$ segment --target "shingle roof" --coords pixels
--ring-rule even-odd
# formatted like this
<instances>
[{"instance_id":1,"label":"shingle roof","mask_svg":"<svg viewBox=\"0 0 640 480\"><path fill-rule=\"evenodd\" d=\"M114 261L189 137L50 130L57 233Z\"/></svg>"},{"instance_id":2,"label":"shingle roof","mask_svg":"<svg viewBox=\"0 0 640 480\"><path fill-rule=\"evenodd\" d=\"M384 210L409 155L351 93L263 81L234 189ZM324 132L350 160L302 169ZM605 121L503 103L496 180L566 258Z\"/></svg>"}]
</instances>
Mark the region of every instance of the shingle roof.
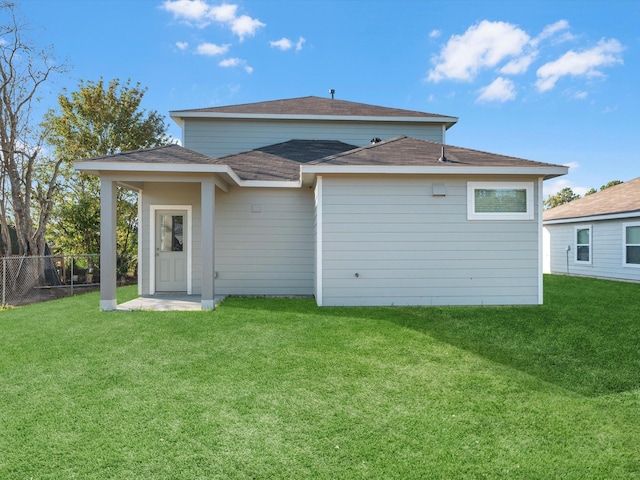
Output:
<instances>
[{"instance_id":1,"label":"shingle roof","mask_svg":"<svg viewBox=\"0 0 640 480\"><path fill-rule=\"evenodd\" d=\"M96 162L123 163L227 165L242 180L273 181L296 181L300 179L301 165L338 166L411 166L440 168L451 167L558 167L554 165L447 145L445 149L446 162L440 162L443 144L402 136L363 147L359 147L338 141L324 140L292 140L218 158L211 158L177 145L172 145L116 154L82 161L90 164Z\"/></svg>"},{"instance_id":2,"label":"shingle roof","mask_svg":"<svg viewBox=\"0 0 640 480\"><path fill-rule=\"evenodd\" d=\"M587 217L594 216L640 212L640 177L630 181L617 185L584 197L545 211L542 218L546 221Z\"/></svg>"},{"instance_id":3,"label":"shingle roof","mask_svg":"<svg viewBox=\"0 0 640 480\"><path fill-rule=\"evenodd\" d=\"M324 165L362 165L417 166L457 166L520 167L548 167L554 165L533 161L448 145L444 145L446 162L439 162L442 152L443 144L404 136L400 136L389 140L363 147L310 163Z\"/></svg>"},{"instance_id":4,"label":"shingle roof","mask_svg":"<svg viewBox=\"0 0 640 480\"><path fill-rule=\"evenodd\" d=\"M316 140L292 140L268 146L249 151L218 158L215 162L228 165L242 180L298 180L300 176L300 163L308 163L321 158L357 148L358 147L338 141Z\"/></svg>"},{"instance_id":5,"label":"shingle roof","mask_svg":"<svg viewBox=\"0 0 640 480\"><path fill-rule=\"evenodd\" d=\"M242 114L283 115L326 116L386 117L440 118L444 117L455 118L448 116L403 109L384 107L336 99L324 98L313 96L303 97L234 105L184 110L178 112Z\"/></svg>"},{"instance_id":6,"label":"shingle roof","mask_svg":"<svg viewBox=\"0 0 640 480\"><path fill-rule=\"evenodd\" d=\"M96 162L100 161L119 162L158 163L193 164L193 163L206 164L217 163L215 160L207 156L185 148L178 145L173 144L169 145L132 151L121 152L116 154L104 156L83 160L87 162Z\"/></svg>"}]
</instances>

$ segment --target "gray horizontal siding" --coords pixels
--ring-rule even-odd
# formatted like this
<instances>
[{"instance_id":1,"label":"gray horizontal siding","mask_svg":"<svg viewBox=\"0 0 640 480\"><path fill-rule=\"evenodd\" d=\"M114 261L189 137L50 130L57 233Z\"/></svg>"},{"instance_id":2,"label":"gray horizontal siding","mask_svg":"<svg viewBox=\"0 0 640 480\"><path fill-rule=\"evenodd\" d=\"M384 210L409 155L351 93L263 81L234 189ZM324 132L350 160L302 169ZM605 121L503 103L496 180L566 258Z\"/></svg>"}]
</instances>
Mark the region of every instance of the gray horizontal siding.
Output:
<instances>
[{"instance_id":1,"label":"gray horizontal siding","mask_svg":"<svg viewBox=\"0 0 640 480\"><path fill-rule=\"evenodd\" d=\"M322 219L323 251L323 285L322 296L324 305L459 305L482 304L537 304L539 280L539 240L537 219L530 221L467 221L466 179L451 177L435 179L423 176L387 178L379 177L324 177L323 181L323 215ZM433 182L446 185L447 196L434 198L431 194ZM481 179L491 181L497 178Z\"/></svg>"},{"instance_id":2,"label":"gray horizontal siding","mask_svg":"<svg viewBox=\"0 0 640 480\"><path fill-rule=\"evenodd\" d=\"M226 295L313 295L314 277L313 193L308 189L272 189L232 188L228 194L216 191L215 245L216 255L215 259L217 276L215 283L216 293ZM259 212L252 211L252 205L258 207Z\"/></svg>"},{"instance_id":3,"label":"gray horizontal siding","mask_svg":"<svg viewBox=\"0 0 640 480\"><path fill-rule=\"evenodd\" d=\"M385 139L403 135L442 143L442 127L438 125L426 125L401 123L367 122L306 121L212 120L186 119L183 134L185 147L211 157L217 157L249 150L294 139L327 140L336 140L359 146L367 145L373 137Z\"/></svg>"},{"instance_id":4,"label":"gray horizontal siding","mask_svg":"<svg viewBox=\"0 0 640 480\"><path fill-rule=\"evenodd\" d=\"M611 220L588 222L545 225L545 229L549 232L549 251L544 253L550 256L550 267L551 273L589 276L636 281L640 281L640 268L623 266L623 223L638 221L638 218L627 220ZM575 258L575 232L576 226L592 226L592 264L576 263ZM568 265L566 247L570 247Z\"/></svg>"}]
</instances>

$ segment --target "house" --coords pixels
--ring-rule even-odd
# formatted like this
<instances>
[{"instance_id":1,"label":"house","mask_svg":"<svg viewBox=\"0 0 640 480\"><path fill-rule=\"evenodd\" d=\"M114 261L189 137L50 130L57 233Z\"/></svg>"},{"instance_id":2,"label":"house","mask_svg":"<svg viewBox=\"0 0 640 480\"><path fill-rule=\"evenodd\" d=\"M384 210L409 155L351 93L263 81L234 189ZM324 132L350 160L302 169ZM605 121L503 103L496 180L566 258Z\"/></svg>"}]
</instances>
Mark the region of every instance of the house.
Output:
<instances>
[{"instance_id":1,"label":"house","mask_svg":"<svg viewBox=\"0 0 640 480\"><path fill-rule=\"evenodd\" d=\"M566 167L445 145L446 131L458 121L453 117L318 97L306 97L246 104L170 112L182 129L182 144L131 152L75 162L76 168L101 177L101 309L115 310L115 186L122 185L139 193L139 294L146 295L177 291L201 296L202 309L213 309L215 295L314 296L319 306L540 304L542 300L542 180L568 173Z\"/></svg>"},{"instance_id":2,"label":"house","mask_svg":"<svg viewBox=\"0 0 640 480\"><path fill-rule=\"evenodd\" d=\"M623 183L545 211L543 216L544 234L544 272L551 273L580 275L636 281L640 281L640 177L628 182Z\"/></svg>"}]
</instances>

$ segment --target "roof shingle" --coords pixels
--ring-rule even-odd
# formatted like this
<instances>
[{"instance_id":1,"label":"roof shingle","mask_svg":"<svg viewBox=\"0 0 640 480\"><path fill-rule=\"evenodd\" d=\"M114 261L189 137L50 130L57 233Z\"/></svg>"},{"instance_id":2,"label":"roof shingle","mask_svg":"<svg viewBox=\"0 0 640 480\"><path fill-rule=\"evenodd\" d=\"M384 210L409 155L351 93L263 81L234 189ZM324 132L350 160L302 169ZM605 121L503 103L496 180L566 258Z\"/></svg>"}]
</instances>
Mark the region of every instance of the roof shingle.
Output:
<instances>
[{"instance_id":1,"label":"roof shingle","mask_svg":"<svg viewBox=\"0 0 640 480\"><path fill-rule=\"evenodd\" d=\"M312 96L235 105L183 110L179 112L208 113L243 114L280 115L327 116L389 117L441 118L445 117L454 118L449 116L395 108L384 107L348 101Z\"/></svg>"},{"instance_id":2,"label":"roof shingle","mask_svg":"<svg viewBox=\"0 0 640 480\"><path fill-rule=\"evenodd\" d=\"M548 210L544 211L543 218L545 221L587 217L592 216L627 213L640 211L640 177L632 180L606 189Z\"/></svg>"}]
</instances>

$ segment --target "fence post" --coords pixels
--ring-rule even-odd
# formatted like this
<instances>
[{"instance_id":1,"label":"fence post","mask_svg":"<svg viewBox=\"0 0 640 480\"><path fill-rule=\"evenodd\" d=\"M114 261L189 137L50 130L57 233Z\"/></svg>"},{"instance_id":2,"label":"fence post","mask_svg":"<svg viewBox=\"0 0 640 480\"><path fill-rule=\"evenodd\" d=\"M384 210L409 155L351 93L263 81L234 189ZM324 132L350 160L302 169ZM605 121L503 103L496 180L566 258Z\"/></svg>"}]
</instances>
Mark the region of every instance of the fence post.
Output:
<instances>
[{"instance_id":1,"label":"fence post","mask_svg":"<svg viewBox=\"0 0 640 480\"><path fill-rule=\"evenodd\" d=\"M2 285L2 306L4 307L6 304L6 271L7 267L6 260L6 256L3 256L3 264Z\"/></svg>"},{"instance_id":2,"label":"fence post","mask_svg":"<svg viewBox=\"0 0 640 480\"><path fill-rule=\"evenodd\" d=\"M72 297L74 293L74 271L75 263L74 256L71 256L71 272L70 281L70 293Z\"/></svg>"}]
</instances>

